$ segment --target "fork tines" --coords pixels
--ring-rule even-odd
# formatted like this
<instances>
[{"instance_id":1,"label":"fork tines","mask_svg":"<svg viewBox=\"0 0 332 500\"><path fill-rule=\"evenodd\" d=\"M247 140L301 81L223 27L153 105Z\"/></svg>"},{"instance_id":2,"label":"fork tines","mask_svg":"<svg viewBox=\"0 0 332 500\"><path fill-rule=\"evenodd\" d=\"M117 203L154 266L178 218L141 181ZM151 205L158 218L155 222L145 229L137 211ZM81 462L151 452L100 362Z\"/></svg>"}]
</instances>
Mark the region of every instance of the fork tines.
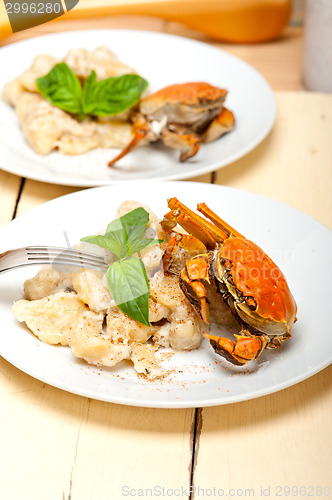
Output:
<instances>
[{"instance_id":1,"label":"fork tines","mask_svg":"<svg viewBox=\"0 0 332 500\"><path fill-rule=\"evenodd\" d=\"M78 266L79 267L87 267L106 268L107 266L103 258L99 256L78 250L68 248L39 246L30 246L25 249L29 261L34 261L38 262L49 263Z\"/></svg>"}]
</instances>

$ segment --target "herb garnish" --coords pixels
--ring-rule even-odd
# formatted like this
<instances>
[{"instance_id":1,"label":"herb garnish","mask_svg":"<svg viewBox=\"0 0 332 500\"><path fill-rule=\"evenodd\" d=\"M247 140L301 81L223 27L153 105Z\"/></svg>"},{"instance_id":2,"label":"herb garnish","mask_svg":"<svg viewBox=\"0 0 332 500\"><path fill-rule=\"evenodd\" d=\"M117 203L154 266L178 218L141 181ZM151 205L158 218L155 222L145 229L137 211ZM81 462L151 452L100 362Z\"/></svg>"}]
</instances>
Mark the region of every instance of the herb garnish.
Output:
<instances>
[{"instance_id":1,"label":"herb garnish","mask_svg":"<svg viewBox=\"0 0 332 500\"><path fill-rule=\"evenodd\" d=\"M138 75L134 74L127 74L98 81L96 72L92 71L88 78L81 84L80 80L69 67L66 63L60 63L55 65L49 73L42 77L36 80L37 87L42 96L53 105L60 108L65 111L78 116L79 119L84 119L87 115L100 116L113 115L121 113L136 104L148 85L147 81Z\"/></svg>"},{"instance_id":2,"label":"herb garnish","mask_svg":"<svg viewBox=\"0 0 332 500\"><path fill-rule=\"evenodd\" d=\"M149 327L149 310L148 306L149 296L149 284L145 268L142 259L133 255L146 248L155 244L160 244L163 240L142 238L145 229L149 220L149 214L141 207L140 207L111 222L107 227L105 235L98 235L83 237L81 241L92 243L107 249L117 256L118 261L112 263L106 273L106 279L109 290L113 299L121 310L131 318Z\"/></svg>"}]
</instances>

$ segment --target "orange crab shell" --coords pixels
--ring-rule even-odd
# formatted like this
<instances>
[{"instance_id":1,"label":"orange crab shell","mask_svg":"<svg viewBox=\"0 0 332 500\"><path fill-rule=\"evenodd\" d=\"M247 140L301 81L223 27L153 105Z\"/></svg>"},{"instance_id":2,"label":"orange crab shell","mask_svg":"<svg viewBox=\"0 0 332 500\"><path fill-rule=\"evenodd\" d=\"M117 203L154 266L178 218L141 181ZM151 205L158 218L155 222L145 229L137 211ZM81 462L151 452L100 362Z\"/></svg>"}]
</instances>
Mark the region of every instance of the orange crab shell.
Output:
<instances>
[{"instance_id":1,"label":"orange crab shell","mask_svg":"<svg viewBox=\"0 0 332 500\"><path fill-rule=\"evenodd\" d=\"M152 114L166 102L171 103L181 102L181 103L192 106L209 102L224 101L227 94L227 90L215 87L205 82L189 82L191 83L176 84L163 88L151 95L141 101L140 106L140 111L147 115Z\"/></svg>"},{"instance_id":2,"label":"orange crab shell","mask_svg":"<svg viewBox=\"0 0 332 500\"><path fill-rule=\"evenodd\" d=\"M220 250L220 257L231 274L234 284L244 295L253 297L257 305L256 312L263 318L282 323L292 324L295 319L297 308L295 301L290 291L285 278L279 268L265 252L258 246L254 243L244 238L234 237L229 237L224 243Z\"/></svg>"}]
</instances>

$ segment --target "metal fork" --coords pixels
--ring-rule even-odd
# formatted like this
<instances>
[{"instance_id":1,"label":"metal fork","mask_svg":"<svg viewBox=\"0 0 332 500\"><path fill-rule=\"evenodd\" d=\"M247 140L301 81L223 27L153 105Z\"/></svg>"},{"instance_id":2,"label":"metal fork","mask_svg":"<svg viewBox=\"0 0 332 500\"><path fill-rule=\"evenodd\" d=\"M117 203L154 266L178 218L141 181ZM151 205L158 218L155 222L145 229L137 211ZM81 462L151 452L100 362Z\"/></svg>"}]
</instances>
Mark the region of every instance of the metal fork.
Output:
<instances>
[{"instance_id":1,"label":"metal fork","mask_svg":"<svg viewBox=\"0 0 332 500\"><path fill-rule=\"evenodd\" d=\"M37 265L50 264L53 266L69 266L75 268L86 268L100 270L106 270L108 266L102 257L90 253L68 248L41 246L29 246L21 248L7 251L1 254L0 255L0 274L15 269L31 265Z\"/></svg>"}]
</instances>

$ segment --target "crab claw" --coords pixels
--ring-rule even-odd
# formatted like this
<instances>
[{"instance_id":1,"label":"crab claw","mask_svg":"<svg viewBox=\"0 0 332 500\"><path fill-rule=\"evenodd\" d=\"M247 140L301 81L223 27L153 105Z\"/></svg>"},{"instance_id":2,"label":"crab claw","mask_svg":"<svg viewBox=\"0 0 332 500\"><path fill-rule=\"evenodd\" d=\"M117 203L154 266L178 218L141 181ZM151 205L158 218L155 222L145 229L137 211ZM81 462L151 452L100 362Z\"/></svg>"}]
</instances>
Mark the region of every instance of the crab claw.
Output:
<instances>
[{"instance_id":1,"label":"crab claw","mask_svg":"<svg viewBox=\"0 0 332 500\"><path fill-rule=\"evenodd\" d=\"M200 148L201 142L199 138L194 134L188 134L172 132L168 130L166 130L161 133L161 138L164 144L169 147L175 149L179 149L181 152L180 157L180 161L183 162L192 157L196 155Z\"/></svg>"},{"instance_id":2,"label":"crab claw","mask_svg":"<svg viewBox=\"0 0 332 500\"><path fill-rule=\"evenodd\" d=\"M212 347L213 347L216 353L223 357L228 361L235 365L241 366L258 357L264 349L267 343L266 337L262 336L251 336L235 335L236 339L235 343L231 340L227 338L205 334L205 337L209 339Z\"/></svg>"},{"instance_id":3,"label":"crab claw","mask_svg":"<svg viewBox=\"0 0 332 500\"><path fill-rule=\"evenodd\" d=\"M167 275L179 275L187 260L198 254L206 253L206 246L198 239L191 235L176 233L169 241L165 250L162 260L164 272Z\"/></svg>"},{"instance_id":4,"label":"crab claw","mask_svg":"<svg viewBox=\"0 0 332 500\"><path fill-rule=\"evenodd\" d=\"M112 166L119 160L135 149L138 145L146 136L150 130L149 125L143 120L138 120L134 125L132 130L134 134L132 141L121 151L121 153L108 163L108 166Z\"/></svg>"},{"instance_id":5,"label":"crab claw","mask_svg":"<svg viewBox=\"0 0 332 500\"><path fill-rule=\"evenodd\" d=\"M209 324L209 316L207 296L207 292L205 287L201 280L207 282L205 283L210 284L210 280L209 269L210 267L209 254L204 254L193 258L187 261L185 266L180 275L180 287L190 301L197 312L201 317L205 323Z\"/></svg>"},{"instance_id":6,"label":"crab claw","mask_svg":"<svg viewBox=\"0 0 332 500\"><path fill-rule=\"evenodd\" d=\"M207 129L202 136L202 140L205 144L213 141L217 139L223 135L233 130L235 125L235 119L233 114L231 111L224 107L217 117L213 120Z\"/></svg>"}]
</instances>

